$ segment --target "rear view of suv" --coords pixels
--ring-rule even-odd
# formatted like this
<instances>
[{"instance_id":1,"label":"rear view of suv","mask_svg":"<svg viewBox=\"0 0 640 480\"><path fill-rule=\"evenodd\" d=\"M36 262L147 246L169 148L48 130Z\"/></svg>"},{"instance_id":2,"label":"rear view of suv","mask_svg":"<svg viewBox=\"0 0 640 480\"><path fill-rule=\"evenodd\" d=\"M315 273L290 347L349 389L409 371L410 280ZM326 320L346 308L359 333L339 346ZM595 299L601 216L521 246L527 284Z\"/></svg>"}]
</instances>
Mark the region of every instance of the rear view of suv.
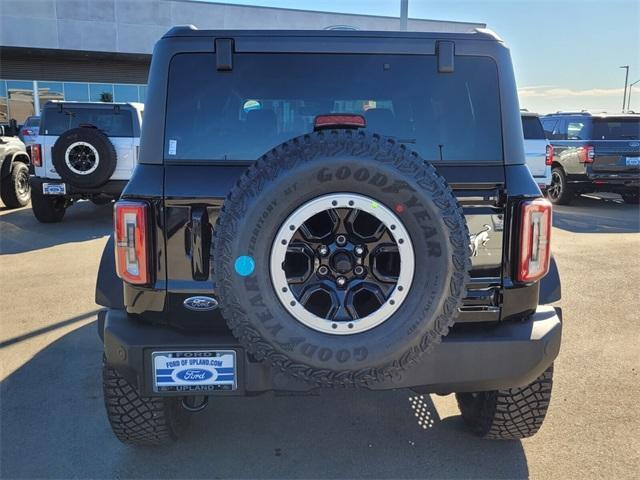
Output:
<instances>
[{"instance_id":1,"label":"rear view of suv","mask_svg":"<svg viewBox=\"0 0 640 480\"><path fill-rule=\"evenodd\" d=\"M523 130L526 163L540 189L543 191L551 184L551 167L553 159L553 148L547 140L538 114L522 110L521 115Z\"/></svg>"},{"instance_id":2,"label":"rear view of suv","mask_svg":"<svg viewBox=\"0 0 640 480\"><path fill-rule=\"evenodd\" d=\"M542 196L525 163L519 107L509 50L491 33L304 31L210 31L176 26L157 43L153 54L139 164L115 208L115 232L104 250L97 281L96 302L107 308L99 313L98 330L104 345L103 385L107 414L116 437L127 443L155 444L173 440L183 432L190 414L225 396L253 395L267 391L306 391L328 387L378 390L410 388L419 393L455 393L464 419L478 435L494 439L522 438L535 434L541 426L551 398L553 363L561 347L561 312L548 304L560 298L560 281L550 255L551 205Z\"/></svg>"},{"instance_id":3,"label":"rear view of suv","mask_svg":"<svg viewBox=\"0 0 640 480\"><path fill-rule=\"evenodd\" d=\"M597 114L584 111L573 113L560 112L543 116L542 121L546 136L554 147L554 157L552 167L552 181L548 191L548 198L555 204L569 204L575 195L597 191L614 192L620 194L626 203L638 204L640 197L640 114Z\"/></svg>"},{"instance_id":4,"label":"rear view of suv","mask_svg":"<svg viewBox=\"0 0 640 480\"><path fill-rule=\"evenodd\" d=\"M136 164L138 155L143 106L137 103L59 102L47 102L43 112L37 140L30 146L31 158L35 174L31 179L33 213L40 222L46 223L62 221L67 208L79 199L88 199L99 205L118 198L131 175Z\"/></svg>"}]
</instances>

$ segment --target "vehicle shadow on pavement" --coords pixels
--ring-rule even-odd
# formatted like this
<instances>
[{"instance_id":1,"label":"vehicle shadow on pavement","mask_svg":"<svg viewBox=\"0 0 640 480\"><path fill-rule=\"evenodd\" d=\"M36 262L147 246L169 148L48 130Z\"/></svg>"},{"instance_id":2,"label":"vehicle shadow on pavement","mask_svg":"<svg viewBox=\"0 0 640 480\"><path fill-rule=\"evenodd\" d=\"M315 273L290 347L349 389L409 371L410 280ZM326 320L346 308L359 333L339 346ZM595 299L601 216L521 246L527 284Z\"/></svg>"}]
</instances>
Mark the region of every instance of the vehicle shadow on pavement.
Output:
<instances>
[{"instance_id":1,"label":"vehicle shadow on pavement","mask_svg":"<svg viewBox=\"0 0 640 480\"><path fill-rule=\"evenodd\" d=\"M111 233L113 229L113 204L98 206L88 201L84 201L71 206L67 211L63 221L59 223L45 224L39 223L34 216L30 207L13 210L0 210L0 255L22 253L42 249L61 244L84 241L102 237Z\"/></svg>"},{"instance_id":2,"label":"vehicle shadow on pavement","mask_svg":"<svg viewBox=\"0 0 640 480\"><path fill-rule=\"evenodd\" d=\"M636 205L625 204L608 197L582 196L574 199L569 206L555 205L553 209L553 226L574 233L633 233L640 232L640 208Z\"/></svg>"},{"instance_id":3,"label":"vehicle shadow on pavement","mask_svg":"<svg viewBox=\"0 0 640 480\"><path fill-rule=\"evenodd\" d=\"M191 428L180 442L166 447L150 448L123 446L112 436L104 410L100 376L101 350L94 322L71 332L49 345L2 382L0 478L377 478L527 478L527 461L520 441L494 442L481 440L468 433L459 415L440 420L431 399L405 390L378 393L340 390L293 396L268 394L256 397L214 398L204 412L193 417Z\"/></svg>"}]
</instances>

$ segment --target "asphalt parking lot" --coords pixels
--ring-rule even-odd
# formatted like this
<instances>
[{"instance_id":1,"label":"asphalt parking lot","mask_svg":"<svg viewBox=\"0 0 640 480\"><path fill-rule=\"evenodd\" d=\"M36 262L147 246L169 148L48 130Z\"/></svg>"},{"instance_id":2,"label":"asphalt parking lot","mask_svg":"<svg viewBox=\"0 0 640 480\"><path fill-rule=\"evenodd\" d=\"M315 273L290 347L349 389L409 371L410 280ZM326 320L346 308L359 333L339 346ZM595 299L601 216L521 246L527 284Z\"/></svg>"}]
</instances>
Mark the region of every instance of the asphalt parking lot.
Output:
<instances>
[{"instance_id":1,"label":"asphalt parking lot","mask_svg":"<svg viewBox=\"0 0 640 480\"><path fill-rule=\"evenodd\" d=\"M556 208L553 246L563 282L564 335L562 350L556 364L554 392L548 419L538 435L525 441L483 442L466 432L452 396L425 398L434 426L422 430L412 412L409 391L378 393L327 390L314 395L216 399L196 419L182 443L156 449L121 446L112 435L103 409L100 372L101 350L95 324L94 284L99 258L111 228L111 207L84 202L71 208L62 224L38 225L29 208L0 211L0 410L0 477L5 478L432 478L567 478L582 477L635 478L640 468L640 383L638 373L640 366L640 209L603 198L580 198L572 206Z\"/></svg>"}]
</instances>

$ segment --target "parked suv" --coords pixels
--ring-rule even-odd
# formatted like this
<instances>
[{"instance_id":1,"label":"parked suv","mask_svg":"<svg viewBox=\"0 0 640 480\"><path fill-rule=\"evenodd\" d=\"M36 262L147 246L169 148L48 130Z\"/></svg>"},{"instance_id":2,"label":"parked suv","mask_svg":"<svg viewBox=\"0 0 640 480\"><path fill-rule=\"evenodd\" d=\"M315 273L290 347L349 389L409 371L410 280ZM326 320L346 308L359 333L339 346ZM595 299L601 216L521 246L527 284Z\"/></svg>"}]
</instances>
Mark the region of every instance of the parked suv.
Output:
<instances>
[{"instance_id":1,"label":"parked suv","mask_svg":"<svg viewBox=\"0 0 640 480\"><path fill-rule=\"evenodd\" d=\"M44 106L37 141L30 146L31 158L35 174L31 179L33 213L38 220L45 223L62 221L67 208L80 199L88 199L99 205L118 198L131 176L137 161L143 105L135 103L112 103L51 101Z\"/></svg>"},{"instance_id":2,"label":"parked suv","mask_svg":"<svg viewBox=\"0 0 640 480\"><path fill-rule=\"evenodd\" d=\"M29 158L24 143L13 133L9 127L0 124L0 197L5 206L9 208L16 208L24 206L28 204L30 199L29 176Z\"/></svg>"},{"instance_id":3,"label":"parked suv","mask_svg":"<svg viewBox=\"0 0 640 480\"><path fill-rule=\"evenodd\" d=\"M39 131L40 121L40 116L29 116L25 121L25 122L20 129L19 137L24 143L28 145L36 142Z\"/></svg>"},{"instance_id":4,"label":"parked suv","mask_svg":"<svg viewBox=\"0 0 640 480\"><path fill-rule=\"evenodd\" d=\"M551 210L526 166L518 101L509 50L490 31L468 34L323 31L203 31L181 26L168 32L156 45L153 55L139 163L115 210L115 231L104 251L97 279L96 301L107 308L99 313L98 329L104 344L103 384L107 414L115 435L124 442L153 444L173 440L183 432L190 413L223 396L253 395L264 391L307 391L319 388L410 389L422 393L456 394L463 417L477 434L487 438L523 438L539 430L550 402L554 361L560 349L561 325L559 310L547 305L560 297L560 280L550 256Z\"/></svg>"},{"instance_id":5,"label":"parked suv","mask_svg":"<svg viewBox=\"0 0 640 480\"><path fill-rule=\"evenodd\" d=\"M637 204L640 198L640 114L597 114L584 111L575 113L563 112L546 115L542 120L544 130L554 149L554 158L552 166L552 183L548 191L548 198L555 204L569 204L575 195L597 191L614 192L620 194L626 203Z\"/></svg>"},{"instance_id":6,"label":"parked suv","mask_svg":"<svg viewBox=\"0 0 640 480\"><path fill-rule=\"evenodd\" d=\"M523 130L526 163L541 190L545 191L547 187L551 184L551 167L553 160L553 148L546 138L541 122L537 113L522 110L521 115Z\"/></svg>"}]
</instances>

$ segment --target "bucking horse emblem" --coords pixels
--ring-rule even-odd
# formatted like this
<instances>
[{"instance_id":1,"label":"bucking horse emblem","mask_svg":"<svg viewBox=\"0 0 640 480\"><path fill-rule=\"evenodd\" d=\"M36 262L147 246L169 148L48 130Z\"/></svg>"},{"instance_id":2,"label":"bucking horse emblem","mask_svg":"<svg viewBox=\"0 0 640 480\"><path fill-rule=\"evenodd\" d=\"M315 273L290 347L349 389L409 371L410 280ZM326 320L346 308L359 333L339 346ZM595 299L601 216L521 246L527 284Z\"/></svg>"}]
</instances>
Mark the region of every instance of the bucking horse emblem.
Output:
<instances>
[{"instance_id":1,"label":"bucking horse emblem","mask_svg":"<svg viewBox=\"0 0 640 480\"><path fill-rule=\"evenodd\" d=\"M474 234L470 234L470 242L471 256L475 258L478 254L478 251L481 246L484 247L488 242L490 240L489 233L492 229L490 225L484 224L482 230Z\"/></svg>"}]
</instances>

